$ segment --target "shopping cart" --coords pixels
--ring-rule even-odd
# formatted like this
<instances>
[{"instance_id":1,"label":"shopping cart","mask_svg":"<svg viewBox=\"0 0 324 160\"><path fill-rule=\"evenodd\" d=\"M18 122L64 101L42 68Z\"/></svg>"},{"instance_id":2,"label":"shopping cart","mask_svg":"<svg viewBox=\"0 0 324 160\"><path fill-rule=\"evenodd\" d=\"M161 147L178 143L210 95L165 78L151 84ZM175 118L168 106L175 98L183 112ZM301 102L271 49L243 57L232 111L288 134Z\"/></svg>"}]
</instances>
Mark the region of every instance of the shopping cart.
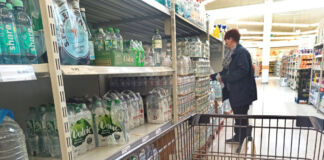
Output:
<instances>
[{"instance_id":1,"label":"shopping cart","mask_svg":"<svg viewBox=\"0 0 324 160\"><path fill-rule=\"evenodd\" d=\"M324 160L324 120L315 117L295 116L279 116L237 115L207 115L195 114L183 120L144 143L132 149L123 156L122 159L131 159L131 157L146 149L148 145L156 147L159 153L159 159L162 160L222 160L261 159L265 160L274 159L297 159ZM233 137L234 135L233 127L237 127L240 130L246 130L247 136L242 145L236 144L229 144L224 141ZM237 121L248 120L249 124L248 126L235 125L235 118ZM147 160L150 155L149 151L147 151Z\"/></svg>"}]
</instances>

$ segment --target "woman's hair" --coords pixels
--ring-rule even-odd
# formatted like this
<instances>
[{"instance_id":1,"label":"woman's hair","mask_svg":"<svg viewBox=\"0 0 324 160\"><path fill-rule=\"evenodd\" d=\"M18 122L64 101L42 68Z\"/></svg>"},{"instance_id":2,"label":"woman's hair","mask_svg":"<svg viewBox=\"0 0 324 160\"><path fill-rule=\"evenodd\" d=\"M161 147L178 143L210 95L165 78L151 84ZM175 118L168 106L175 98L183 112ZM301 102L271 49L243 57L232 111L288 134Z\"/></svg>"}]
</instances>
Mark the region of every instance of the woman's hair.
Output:
<instances>
[{"instance_id":1,"label":"woman's hair","mask_svg":"<svg viewBox=\"0 0 324 160\"><path fill-rule=\"evenodd\" d=\"M240 40L240 36L241 36L238 30L236 29L232 29L228 31L227 31L224 38L226 40L231 38L236 42L238 43Z\"/></svg>"}]
</instances>

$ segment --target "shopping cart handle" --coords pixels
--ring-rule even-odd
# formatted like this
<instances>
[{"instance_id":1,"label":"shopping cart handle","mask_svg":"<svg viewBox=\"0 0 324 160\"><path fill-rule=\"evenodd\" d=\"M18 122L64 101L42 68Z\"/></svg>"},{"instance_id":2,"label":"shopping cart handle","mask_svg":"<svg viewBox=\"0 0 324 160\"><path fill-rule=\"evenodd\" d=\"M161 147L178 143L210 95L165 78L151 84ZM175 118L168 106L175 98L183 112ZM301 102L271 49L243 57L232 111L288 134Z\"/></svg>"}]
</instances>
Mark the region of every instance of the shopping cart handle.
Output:
<instances>
[{"instance_id":1,"label":"shopping cart handle","mask_svg":"<svg viewBox=\"0 0 324 160\"><path fill-rule=\"evenodd\" d=\"M300 118L299 115L296 119L296 126L299 127L309 127L313 128L317 130L323 131L324 129L324 119L322 119L315 117L305 117L301 116Z\"/></svg>"}]
</instances>

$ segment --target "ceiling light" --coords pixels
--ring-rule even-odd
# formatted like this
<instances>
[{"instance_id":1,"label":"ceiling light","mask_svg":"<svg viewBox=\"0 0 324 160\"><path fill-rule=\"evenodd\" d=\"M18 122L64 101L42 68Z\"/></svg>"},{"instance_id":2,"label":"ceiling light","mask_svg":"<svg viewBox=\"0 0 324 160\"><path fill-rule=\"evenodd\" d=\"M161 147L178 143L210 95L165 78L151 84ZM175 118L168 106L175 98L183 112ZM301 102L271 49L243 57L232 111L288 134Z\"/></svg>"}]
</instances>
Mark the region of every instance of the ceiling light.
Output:
<instances>
[{"instance_id":1,"label":"ceiling light","mask_svg":"<svg viewBox=\"0 0 324 160\"><path fill-rule=\"evenodd\" d=\"M285 27L298 27L303 28L316 27L320 24L319 23L309 24L302 24L286 23L272 23L272 26ZM243 25L262 26L265 24L262 22L256 22L240 21L229 20L225 22L228 24Z\"/></svg>"}]
</instances>

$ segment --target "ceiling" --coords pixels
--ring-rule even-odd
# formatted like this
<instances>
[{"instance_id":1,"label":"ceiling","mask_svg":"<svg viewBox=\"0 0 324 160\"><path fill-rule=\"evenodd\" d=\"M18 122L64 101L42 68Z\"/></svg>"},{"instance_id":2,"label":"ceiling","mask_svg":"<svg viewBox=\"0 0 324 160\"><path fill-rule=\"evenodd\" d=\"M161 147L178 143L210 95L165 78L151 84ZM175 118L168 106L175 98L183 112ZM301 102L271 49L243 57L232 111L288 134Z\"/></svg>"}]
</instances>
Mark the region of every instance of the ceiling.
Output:
<instances>
[{"instance_id":1,"label":"ceiling","mask_svg":"<svg viewBox=\"0 0 324 160\"><path fill-rule=\"evenodd\" d=\"M272 23L278 23L301 24L313 24L317 23L324 18L324 8L319 8L317 9L312 9L295 11L282 13L274 13L272 19ZM214 0L206 5L205 7L207 11L235 7L241 7L251 5L263 4L265 0ZM246 29L249 31L263 31L263 26L261 25L231 24L227 21L232 20L242 22L264 22L264 16L260 14L257 15L252 15L247 18L233 19L219 19L215 20L214 24L227 24L231 28ZM316 26L310 27L304 28L306 27L286 27L272 26L272 32L296 32L298 29L302 32L316 30L317 28ZM273 3L286 1L284 0L273 0Z\"/></svg>"}]
</instances>

